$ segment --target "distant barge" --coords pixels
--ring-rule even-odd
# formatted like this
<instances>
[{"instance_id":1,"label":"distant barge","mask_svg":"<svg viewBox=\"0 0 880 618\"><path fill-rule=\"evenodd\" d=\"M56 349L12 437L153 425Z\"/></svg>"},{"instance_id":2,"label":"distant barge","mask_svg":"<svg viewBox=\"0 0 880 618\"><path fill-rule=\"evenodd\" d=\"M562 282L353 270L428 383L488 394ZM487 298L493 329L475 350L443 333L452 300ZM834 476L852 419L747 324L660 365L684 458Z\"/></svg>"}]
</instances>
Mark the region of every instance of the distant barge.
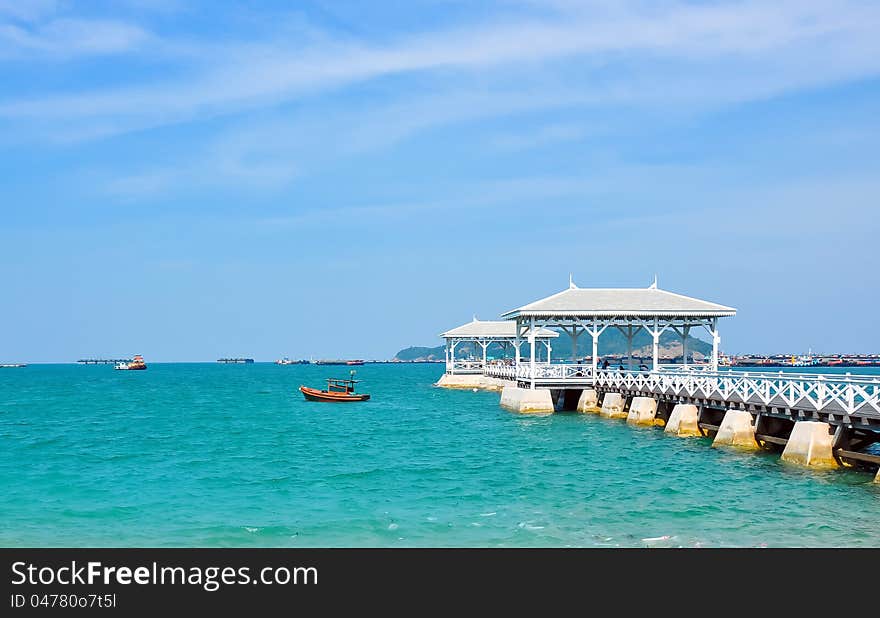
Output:
<instances>
[{"instance_id":1,"label":"distant barge","mask_svg":"<svg viewBox=\"0 0 880 618\"><path fill-rule=\"evenodd\" d=\"M313 364L320 365L346 365L351 366L364 365L366 361L358 359L354 360L325 359L323 360L316 360L312 361Z\"/></svg>"},{"instance_id":2,"label":"distant barge","mask_svg":"<svg viewBox=\"0 0 880 618\"><path fill-rule=\"evenodd\" d=\"M254 363L254 358L221 358L217 360L218 363L229 364L249 364Z\"/></svg>"},{"instance_id":3,"label":"distant barge","mask_svg":"<svg viewBox=\"0 0 880 618\"><path fill-rule=\"evenodd\" d=\"M129 358L123 359L101 359L80 359L76 362L79 364L114 364L125 362L130 362L134 359Z\"/></svg>"}]
</instances>

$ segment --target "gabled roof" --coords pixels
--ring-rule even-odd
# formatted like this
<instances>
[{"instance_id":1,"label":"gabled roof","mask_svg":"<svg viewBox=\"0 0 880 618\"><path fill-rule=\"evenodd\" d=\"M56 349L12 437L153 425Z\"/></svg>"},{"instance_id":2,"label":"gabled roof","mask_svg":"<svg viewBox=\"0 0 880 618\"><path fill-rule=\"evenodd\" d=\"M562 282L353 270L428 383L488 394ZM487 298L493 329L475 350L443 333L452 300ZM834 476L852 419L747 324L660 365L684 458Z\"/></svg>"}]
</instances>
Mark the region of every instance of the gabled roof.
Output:
<instances>
[{"instance_id":1,"label":"gabled roof","mask_svg":"<svg viewBox=\"0 0 880 618\"><path fill-rule=\"evenodd\" d=\"M440 334L441 338L470 338L501 339L514 339L516 335L516 322L506 320L498 321L487 321L474 319L470 322ZM559 337L558 333L551 329L537 329L536 337L542 339Z\"/></svg>"},{"instance_id":2,"label":"gabled roof","mask_svg":"<svg viewBox=\"0 0 880 618\"><path fill-rule=\"evenodd\" d=\"M519 317L600 317L604 318L623 317L723 317L736 315L736 309L726 306L662 290L653 285L648 288L628 288L614 289L592 288L578 288L572 283L568 289L548 297L507 312L500 316L508 320L513 320Z\"/></svg>"}]
</instances>

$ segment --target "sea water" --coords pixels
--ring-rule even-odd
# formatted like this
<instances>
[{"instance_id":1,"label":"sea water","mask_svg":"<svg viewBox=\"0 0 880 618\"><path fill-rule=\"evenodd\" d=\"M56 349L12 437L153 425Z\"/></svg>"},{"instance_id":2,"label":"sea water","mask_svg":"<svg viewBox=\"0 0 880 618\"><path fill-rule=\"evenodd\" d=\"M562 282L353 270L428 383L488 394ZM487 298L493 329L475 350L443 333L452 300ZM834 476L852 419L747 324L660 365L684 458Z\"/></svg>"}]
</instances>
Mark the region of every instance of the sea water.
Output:
<instances>
[{"instance_id":1,"label":"sea water","mask_svg":"<svg viewBox=\"0 0 880 618\"><path fill-rule=\"evenodd\" d=\"M370 402L341 404L306 402L297 389L300 384L323 387L326 377L348 377L348 367L256 363L245 365L151 363L145 372L113 371L112 366L36 365L0 372L0 546L97 546L548 547L807 547L880 547L880 488L868 473L846 470L820 472L784 465L777 455L712 449L708 439L675 439L654 428L641 429L594 415L523 416L500 409L498 393L440 389L432 385L442 374L442 364L368 364L357 368L358 390L372 394Z\"/></svg>"}]
</instances>

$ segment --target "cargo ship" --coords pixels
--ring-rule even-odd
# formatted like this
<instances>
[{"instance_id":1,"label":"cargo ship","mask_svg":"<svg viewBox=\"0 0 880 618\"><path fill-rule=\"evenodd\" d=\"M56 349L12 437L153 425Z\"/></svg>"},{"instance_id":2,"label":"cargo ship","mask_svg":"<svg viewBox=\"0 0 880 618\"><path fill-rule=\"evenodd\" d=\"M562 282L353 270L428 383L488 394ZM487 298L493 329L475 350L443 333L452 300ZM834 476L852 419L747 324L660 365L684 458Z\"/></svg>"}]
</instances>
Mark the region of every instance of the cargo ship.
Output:
<instances>
[{"instance_id":1,"label":"cargo ship","mask_svg":"<svg viewBox=\"0 0 880 618\"><path fill-rule=\"evenodd\" d=\"M247 364L254 363L254 358L221 358L217 360L218 363L229 364Z\"/></svg>"},{"instance_id":2,"label":"cargo ship","mask_svg":"<svg viewBox=\"0 0 880 618\"><path fill-rule=\"evenodd\" d=\"M349 366L362 365L366 362L363 360L351 360L329 359L323 359L321 360L313 360L311 364L320 365L347 365Z\"/></svg>"}]
</instances>

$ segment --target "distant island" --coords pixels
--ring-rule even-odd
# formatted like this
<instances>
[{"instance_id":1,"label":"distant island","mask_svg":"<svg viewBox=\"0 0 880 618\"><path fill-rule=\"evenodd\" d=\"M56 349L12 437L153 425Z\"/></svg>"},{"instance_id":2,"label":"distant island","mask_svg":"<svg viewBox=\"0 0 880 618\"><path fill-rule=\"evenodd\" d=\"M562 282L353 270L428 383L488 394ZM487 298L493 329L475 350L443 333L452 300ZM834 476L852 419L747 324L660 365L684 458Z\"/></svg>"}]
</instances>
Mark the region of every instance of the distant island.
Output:
<instances>
[{"instance_id":1,"label":"distant island","mask_svg":"<svg viewBox=\"0 0 880 618\"><path fill-rule=\"evenodd\" d=\"M722 364L729 366L750 367L880 367L880 354L817 354L812 353L806 355L792 354L756 354L722 355ZM445 362L445 344L434 347L410 347L400 350L390 362ZM599 356L615 359L625 357L627 353L627 339L618 331L608 330L601 336L599 347ZM680 362L682 353L681 339L675 334L668 331L661 336L659 356L661 360L669 362ZM711 344L690 336L688 342L689 355L693 361L703 361L711 356ZM652 347L650 337L642 333L634 337L633 348L633 358L643 360L652 358ZM564 361L570 359L570 339L564 335L553 342L552 355L555 360ZM582 335L578 342L577 358L583 358L592 355L592 342L589 335ZM457 359L471 355L480 356L482 352L478 347L475 352L469 343L461 343L456 350ZM512 357L510 348L506 352L494 343L487 348L489 358Z\"/></svg>"},{"instance_id":2,"label":"distant island","mask_svg":"<svg viewBox=\"0 0 880 618\"><path fill-rule=\"evenodd\" d=\"M392 360L399 362L433 362L445 360L445 344L434 347L410 347L400 350ZM627 339L618 329L609 329L599 338L599 356L619 356L627 354ZM665 331L660 339L660 357L664 359L680 357L682 353L681 338L673 331ZM641 331L633 336L633 356L639 358L647 358L652 356L652 338L648 333ZM689 355L695 360L701 360L711 355L712 345L704 341L689 335L688 340ZM567 359L571 357L571 342L569 337L562 335L552 343L552 357L558 359ZM592 355L592 340L588 334L583 334L579 337L576 356L584 357ZM492 344L487 348L487 353L490 357L499 358L505 355L500 345ZM457 355L466 355L471 344L463 343L456 347ZM512 356L512 352L508 349L505 356Z\"/></svg>"},{"instance_id":3,"label":"distant island","mask_svg":"<svg viewBox=\"0 0 880 618\"><path fill-rule=\"evenodd\" d=\"M416 346L406 348L401 350L393 357L392 361L405 362L433 362L445 360L445 345L434 347L420 347Z\"/></svg>"}]
</instances>

